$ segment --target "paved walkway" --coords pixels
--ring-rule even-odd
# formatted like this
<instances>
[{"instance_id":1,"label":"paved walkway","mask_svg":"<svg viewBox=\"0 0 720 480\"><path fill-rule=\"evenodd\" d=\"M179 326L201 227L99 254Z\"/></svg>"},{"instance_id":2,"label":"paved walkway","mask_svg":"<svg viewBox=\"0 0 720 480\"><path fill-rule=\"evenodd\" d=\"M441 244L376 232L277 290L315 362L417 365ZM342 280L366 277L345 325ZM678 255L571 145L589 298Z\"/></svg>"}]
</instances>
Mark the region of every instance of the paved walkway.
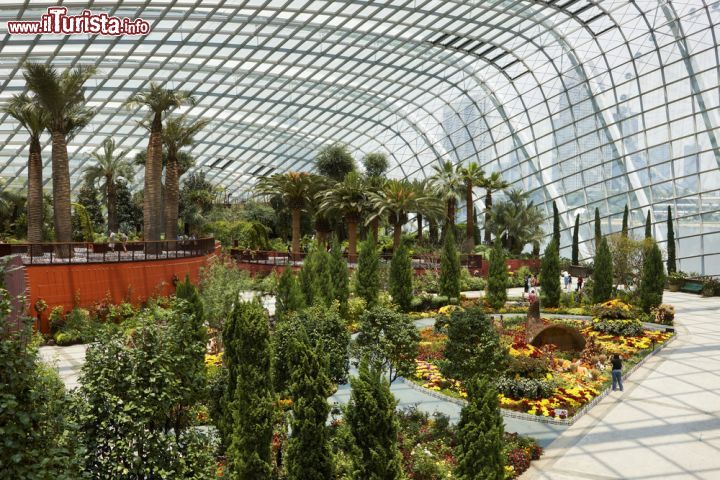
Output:
<instances>
[{"instance_id":1,"label":"paved walkway","mask_svg":"<svg viewBox=\"0 0 720 480\"><path fill-rule=\"evenodd\" d=\"M56 368L67 389L72 389L78 386L78 378L82 366L85 360L85 355L86 345L74 345L65 347L57 346L47 346L39 348L39 353L42 360Z\"/></svg>"},{"instance_id":2,"label":"paved walkway","mask_svg":"<svg viewBox=\"0 0 720 480\"><path fill-rule=\"evenodd\" d=\"M625 385L625 393L613 392L547 447L545 455L522 476L523 480L552 480L659 479L670 480L701 479L720 480L720 297L702 298L697 295L665 292L664 301L675 305L678 338L639 369Z\"/></svg>"}]
</instances>

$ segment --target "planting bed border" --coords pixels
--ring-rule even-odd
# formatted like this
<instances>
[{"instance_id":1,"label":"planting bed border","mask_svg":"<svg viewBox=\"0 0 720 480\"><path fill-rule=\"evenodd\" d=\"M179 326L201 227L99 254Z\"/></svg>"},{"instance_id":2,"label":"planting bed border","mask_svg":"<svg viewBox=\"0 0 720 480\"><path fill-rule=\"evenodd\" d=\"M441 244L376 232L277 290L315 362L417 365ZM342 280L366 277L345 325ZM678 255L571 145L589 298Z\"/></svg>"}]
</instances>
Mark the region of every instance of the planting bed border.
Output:
<instances>
[{"instance_id":1,"label":"planting bed border","mask_svg":"<svg viewBox=\"0 0 720 480\"><path fill-rule=\"evenodd\" d=\"M591 401L585 405L572 416L566 419L562 419L547 417L540 415L533 415L508 409L500 408L501 414L505 417L509 417L527 421L557 425L571 426L605 397L610 393L611 387L609 386ZM456 404L464 407L467 403L467 401L432 390L423 387L410 380L403 378L403 382L416 391L422 392L436 398ZM678 334L676 330L668 340L644 357L635 365L623 375L623 380L628 378L650 358L654 356L677 338Z\"/></svg>"}]
</instances>

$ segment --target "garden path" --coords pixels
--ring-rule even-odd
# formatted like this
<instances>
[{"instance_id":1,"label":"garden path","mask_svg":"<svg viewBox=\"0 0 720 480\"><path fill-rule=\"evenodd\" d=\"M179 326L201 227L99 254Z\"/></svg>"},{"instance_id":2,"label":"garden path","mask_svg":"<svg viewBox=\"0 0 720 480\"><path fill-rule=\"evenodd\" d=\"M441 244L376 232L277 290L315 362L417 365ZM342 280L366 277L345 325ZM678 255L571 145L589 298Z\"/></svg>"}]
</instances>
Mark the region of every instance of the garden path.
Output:
<instances>
[{"instance_id":1,"label":"garden path","mask_svg":"<svg viewBox=\"0 0 720 480\"><path fill-rule=\"evenodd\" d=\"M78 386L78 379L81 368L85 360L85 353L87 345L74 345L65 347L57 346L48 346L40 347L39 352L41 359L46 363L55 367L68 390L72 389Z\"/></svg>"},{"instance_id":2,"label":"garden path","mask_svg":"<svg viewBox=\"0 0 720 480\"><path fill-rule=\"evenodd\" d=\"M521 478L527 480L640 479L720 479L720 357L720 297L705 298L692 294L665 292L664 302L675 305L678 338L659 353L648 360L626 383L624 393L613 392L550 444L541 460L533 463L531 467Z\"/></svg>"}]
</instances>

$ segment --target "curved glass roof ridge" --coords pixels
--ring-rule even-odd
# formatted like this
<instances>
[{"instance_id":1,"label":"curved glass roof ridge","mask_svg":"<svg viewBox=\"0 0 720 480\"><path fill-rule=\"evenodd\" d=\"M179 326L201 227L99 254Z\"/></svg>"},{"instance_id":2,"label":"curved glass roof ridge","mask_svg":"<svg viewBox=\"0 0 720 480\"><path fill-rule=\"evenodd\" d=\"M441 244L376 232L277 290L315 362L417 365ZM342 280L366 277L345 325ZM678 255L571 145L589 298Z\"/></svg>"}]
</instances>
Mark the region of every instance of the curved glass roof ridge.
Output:
<instances>
[{"instance_id":1,"label":"curved glass roof ridge","mask_svg":"<svg viewBox=\"0 0 720 480\"><path fill-rule=\"evenodd\" d=\"M651 211L655 236L664 247L667 206L674 211L681 270L720 275L720 79L720 52L716 35L720 30L720 3L701 0L473 0L319 1L279 0L139 0L87 2L68 0L61 3L74 15L83 9L150 21L151 31L146 37L60 36L10 36L5 29L0 40L0 102L25 89L20 66L25 61L51 61L61 69L81 63L97 65L101 73L88 82L87 98L99 114L70 144L71 173L76 187L86 162L106 136L113 136L121 148L137 153L147 147L146 131L137 125L144 113L120 108L124 100L153 81L194 93L198 105L179 110L193 118L211 119L211 124L196 136L196 166L236 198L245 196L259 176L291 170L311 170L316 149L333 140L347 143L357 158L372 151L386 151L391 161L390 177L428 177L439 160L461 163L476 161L489 171L499 171L516 187L527 191L550 218L553 199L561 210L563 255L568 257L575 214L581 215L581 255L592 255L594 208L600 209L604 232L619 231L624 205L630 205L632 228L641 237L647 210ZM21 188L26 182L27 137L15 121L0 113L0 179ZM35 20L57 2L9 0L0 5L3 26L8 19ZM43 138L46 188L50 181L50 144Z\"/></svg>"}]
</instances>

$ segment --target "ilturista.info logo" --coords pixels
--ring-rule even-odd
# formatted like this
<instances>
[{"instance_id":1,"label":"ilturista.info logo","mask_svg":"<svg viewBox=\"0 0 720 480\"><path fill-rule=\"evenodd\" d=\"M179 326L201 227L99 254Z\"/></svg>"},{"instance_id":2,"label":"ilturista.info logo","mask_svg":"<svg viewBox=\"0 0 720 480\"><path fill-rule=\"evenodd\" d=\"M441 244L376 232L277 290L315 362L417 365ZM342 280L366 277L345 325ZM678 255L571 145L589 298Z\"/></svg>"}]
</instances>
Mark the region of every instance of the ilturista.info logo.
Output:
<instances>
[{"instance_id":1,"label":"ilturista.info logo","mask_svg":"<svg viewBox=\"0 0 720 480\"><path fill-rule=\"evenodd\" d=\"M7 30L10 35L18 35L58 34L62 35L83 34L115 36L126 35L146 35L150 30L150 24L142 19L132 19L125 17L110 16L106 13L94 13L86 9L78 15L68 15L67 7L49 7L46 14L41 16L39 20L29 21L21 20L7 22Z\"/></svg>"}]
</instances>

